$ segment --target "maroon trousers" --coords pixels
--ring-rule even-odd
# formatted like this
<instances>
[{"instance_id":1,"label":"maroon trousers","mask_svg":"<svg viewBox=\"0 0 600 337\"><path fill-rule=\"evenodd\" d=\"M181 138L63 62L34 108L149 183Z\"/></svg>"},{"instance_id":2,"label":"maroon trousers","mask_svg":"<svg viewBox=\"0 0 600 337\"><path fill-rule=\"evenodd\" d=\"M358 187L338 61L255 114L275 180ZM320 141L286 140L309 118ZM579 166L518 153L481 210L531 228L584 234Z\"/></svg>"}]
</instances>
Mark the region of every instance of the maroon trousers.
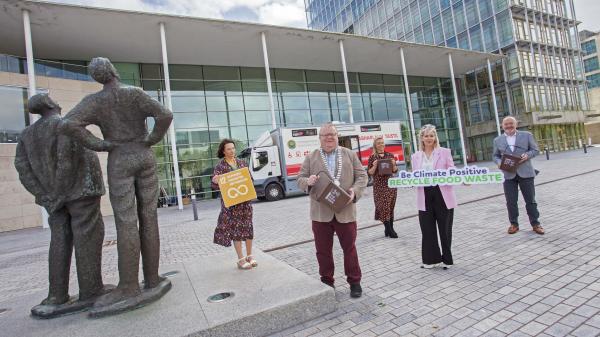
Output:
<instances>
[{"instance_id":1,"label":"maroon trousers","mask_svg":"<svg viewBox=\"0 0 600 337\"><path fill-rule=\"evenodd\" d=\"M361 270L359 264L358 256L355 244L357 233L357 222L343 223L339 223L335 217L329 222L324 222L312 221L312 229L314 234L316 250L316 255L319 266L319 273L323 282L333 284L334 280L333 238L335 232L337 235L344 254L344 270L349 284L353 284L360 283L361 277Z\"/></svg>"}]
</instances>

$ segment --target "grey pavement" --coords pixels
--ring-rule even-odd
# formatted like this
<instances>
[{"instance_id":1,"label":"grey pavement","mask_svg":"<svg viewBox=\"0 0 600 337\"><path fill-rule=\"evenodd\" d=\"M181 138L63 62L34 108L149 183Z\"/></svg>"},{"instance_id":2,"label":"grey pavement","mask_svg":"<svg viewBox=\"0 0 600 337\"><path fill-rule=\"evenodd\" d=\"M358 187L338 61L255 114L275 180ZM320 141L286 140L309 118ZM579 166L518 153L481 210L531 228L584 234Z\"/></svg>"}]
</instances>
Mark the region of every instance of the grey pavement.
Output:
<instances>
[{"instance_id":1,"label":"grey pavement","mask_svg":"<svg viewBox=\"0 0 600 337\"><path fill-rule=\"evenodd\" d=\"M341 249L335 244L338 311L282 332L278 336L376 336L600 336L600 220L597 215L600 196L600 148L590 148L586 155L581 150L553 154L548 162L542 154L534 159L534 165L542 172L536 179L540 219L547 231L545 236L535 235L527 225L524 205L520 205L522 230L514 235L506 235L507 217L501 185L459 186L456 190L460 205L455 212L453 250L456 265L450 270L420 270L420 234L415 203L415 190L409 189L399 190L395 216L399 240L383 238L383 228L373 220L374 206L370 188L359 202L359 232L357 244L363 275L364 297L351 301L344 279ZM271 255L318 279L313 242L301 243L312 239L306 195L273 202L256 202L254 209L255 244L258 248L269 251ZM48 230L32 229L0 234L0 309L4 301L46 289ZM161 239L161 264L174 264L196 257L222 253L228 249L212 244L212 235L219 210L218 200L199 202L200 221L193 221L190 206L181 211L174 209L160 209ZM106 278L112 282L116 277L116 256L114 224L112 217L105 217L107 231L103 265Z\"/></svg>"}]
</instances>

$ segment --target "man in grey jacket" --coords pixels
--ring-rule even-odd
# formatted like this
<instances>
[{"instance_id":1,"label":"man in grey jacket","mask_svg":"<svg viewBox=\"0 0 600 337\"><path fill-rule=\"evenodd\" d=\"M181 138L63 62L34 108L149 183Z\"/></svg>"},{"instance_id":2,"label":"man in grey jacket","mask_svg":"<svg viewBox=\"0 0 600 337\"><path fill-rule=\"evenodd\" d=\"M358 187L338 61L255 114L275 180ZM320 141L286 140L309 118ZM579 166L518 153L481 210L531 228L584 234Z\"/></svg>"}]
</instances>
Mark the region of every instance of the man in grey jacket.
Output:
<instances>
[{"instance_id":1,"label":"man in grey jacket","mask_svg":"<svg viewBox=\"0 0 600 337\"><path fill-rule=\"evenodd\" d=\"M507 154L521 158L515 172L503 171L505 180L503 184L510 224L508 231L509 234L515 234L519 229L518 218L519 214L517 202L518 198L518 190L520 189L526 204L526 208L530 223L534 231L538 234L544 234L545 232L539 221L539 214L535 197L535 190L534 179L537 173L532 164L531 159L540 152L532 134L526 131L517 131L517 120L511 116L506 116L501 123L505 134L499 136L494 139L493 160L500 166L502 155Z\"/></svg>"},{"instance_id":2,"label":"man in grey jacket","mask_svg":"<svg viewBox=\"0 0 600 337\"><path fill-rule=\"evenodd\" d=\"M356 211L355 203L360 197L367 184L367 174L356 154L351 150L338 145L338 139L337 130L333 124L325 124L320 128L319 135L321 147L307 156L301 168L297 181L299 188L310 193L310 210L320 276L322 282L332 287L334 286L334 262L332 250L334 233L337 235L344 254L344 268L351 291L350 296L355 298L362 296L362 289L360 284L361 274L355 242L357 234ZM349 193L350 201L341 211L335 212L328 206L318 201L316 194L312 188L320 178L319 173L328 175L334 183Z\"/></svg>"}]
</instances>

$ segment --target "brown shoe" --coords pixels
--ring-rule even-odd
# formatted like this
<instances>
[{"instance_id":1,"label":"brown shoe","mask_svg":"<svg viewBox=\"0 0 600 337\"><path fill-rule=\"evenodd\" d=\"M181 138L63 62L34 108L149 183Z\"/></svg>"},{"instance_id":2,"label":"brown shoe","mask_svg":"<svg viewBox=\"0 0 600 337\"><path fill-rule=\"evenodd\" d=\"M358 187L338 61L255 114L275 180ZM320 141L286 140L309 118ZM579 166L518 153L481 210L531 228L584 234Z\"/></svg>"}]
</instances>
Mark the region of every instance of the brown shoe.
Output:
<instances>
[{"instance_id":1,"label":"brown shoe","mask_svg":"<svg viewBox=\"0 0 600 337\"><path fill-rule=\"evenodd\" d=\"M519 231L519 227L513 224L512 223L508 229L508 234L514 234Z\"/></svg>"},{"instance_id":2,"label":"brown shoe","mask_svg":"<svg viewBox=\"0 0 600 337\"><path fill-rule=\"evenodd\" d=\"M545 234L545 232L544 228L540 225L534 225L532 228L535 233L536 231L536 233L541 235Z\"/></svg>"}]
</instances>

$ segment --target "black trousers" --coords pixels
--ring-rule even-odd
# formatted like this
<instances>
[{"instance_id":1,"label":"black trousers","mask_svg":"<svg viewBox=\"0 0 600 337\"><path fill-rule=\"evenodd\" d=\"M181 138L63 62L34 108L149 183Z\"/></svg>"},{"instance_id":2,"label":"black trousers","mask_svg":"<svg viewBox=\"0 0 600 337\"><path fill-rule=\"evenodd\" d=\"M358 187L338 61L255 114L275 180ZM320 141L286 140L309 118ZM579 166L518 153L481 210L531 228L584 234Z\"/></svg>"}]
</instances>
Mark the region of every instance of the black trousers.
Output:
<instances>
[{"instance_id":1,"label":"black trousers","mask_svg":"<svg viewBox=\"0 0 600 337\"><path fill-rule=\"evenodd\" d=\"M438 186L424 187L426 211L419 211L419 219L422 235L422 256L423 264L436 264L442 262L448 265L453 265L453 260L451 250L453 215L454 209L447 209L442 195ZM441 245L441 254L438 242L438 231Z\"/></svg>"},{"instance_id":2,"label":"black trousers","mask_svg":"<svg viewBox=\"0 0 600 337\"><path fill-rule=\"evenodd\" d=\"M509 221L512 225L519 226L518 221L519 214L518 203L518 190L520 189L526 204L526 209L529 219L529 221L532 226L539 225L539 213L535 199L535 191L534 178L522 178L517 175L515 178L509 180L505 180L503 184L509 219Z\"/></svg>"}]
</instances>

